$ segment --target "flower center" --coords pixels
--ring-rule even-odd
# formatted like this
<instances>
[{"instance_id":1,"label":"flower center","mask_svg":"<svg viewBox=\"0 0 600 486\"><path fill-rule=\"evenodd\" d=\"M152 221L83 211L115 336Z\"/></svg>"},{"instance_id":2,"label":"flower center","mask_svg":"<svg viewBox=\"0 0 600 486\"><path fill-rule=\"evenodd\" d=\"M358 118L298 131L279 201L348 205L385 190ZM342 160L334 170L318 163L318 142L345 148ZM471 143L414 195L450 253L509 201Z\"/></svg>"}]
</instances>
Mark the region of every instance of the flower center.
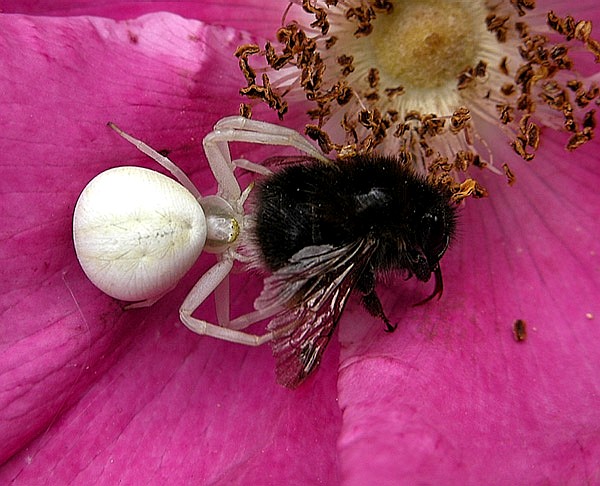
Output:
<instances>
[{"instance_id":1,"label":"flower center","mask_svg":"<svg viewBox=\"0 0 600 486\"><path fill-rule=\"evenodd\" d=\"M466 68L475 64L477 59L479 40L476 34L484 23L479 14L479 8L472 8L471 2L430 0L412 1L405 0L394 4L394 9L390 14L377 16L373 24L373 31L369 37L383 74L395 79L406 88L436 88L451 82L456 83L457 75Z\"/></svg>"},{"instance_id":2,"label":"flower center","mask_svg":"<svg viewBox=\"0 0 600 486\"><path fill-rule=\"evenodd\" d=\"M296 0L290 4L302 5L302 19L290 21L276 32L278 48L268 41L263 49L254 43L240 46L236 52L247 86L239 91L246 96L263 100L283 118L288 108L287 100L300 101L299 91L312 106L306 112L312 122L305 125L305 134L317 142L324 153L334 152L337 159L347 159L360 154L400 154L415 170L434 182L452 188L454 200L485 195L485 191L471 175L472 167L489 169L500 174L495 153L506 159L505 147L511 146L518 157L528 161L533 159L539 146L543 128L561 128L570 134L566 147L570 151L592 140L597 123L596 113L600 100L600 88L594 78L582 79L574 68L584 47L600 63L600 41L593 38L591 21L559 16L553 12L534 13L536 1L531 0ZM510 185L516 180L514 173L505 162L502 167ZM256 69L249 61L250 56L264 60Z\"/></svg>"}]
</instances>

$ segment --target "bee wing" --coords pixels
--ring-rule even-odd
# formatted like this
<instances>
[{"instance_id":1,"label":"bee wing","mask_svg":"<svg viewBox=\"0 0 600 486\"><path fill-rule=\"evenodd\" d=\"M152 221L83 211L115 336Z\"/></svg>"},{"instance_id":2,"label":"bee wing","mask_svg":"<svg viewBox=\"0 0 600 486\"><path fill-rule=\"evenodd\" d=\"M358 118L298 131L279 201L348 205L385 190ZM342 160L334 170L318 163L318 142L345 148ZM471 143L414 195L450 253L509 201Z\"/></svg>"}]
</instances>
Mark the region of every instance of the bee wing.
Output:
<instances>
[{"instance_id":1,"label":"bee wing","mask_svg":"<svg viewBox=\"0 0 600 486\"><path fill-rule=\"evenodd\" d=\"M287 265L265 279L264 289L254 304L257 309L275 306L282 308L268 324L268 329L274 332L275 336L271 342L273 354L277 362L277 381L288 388L296 388L318 366L323 352L339 320L350 293L355 286L376 247L375 241L365 238L341 247L325 245L307 247L296 253Z\"/></svg>"}]
</instances>

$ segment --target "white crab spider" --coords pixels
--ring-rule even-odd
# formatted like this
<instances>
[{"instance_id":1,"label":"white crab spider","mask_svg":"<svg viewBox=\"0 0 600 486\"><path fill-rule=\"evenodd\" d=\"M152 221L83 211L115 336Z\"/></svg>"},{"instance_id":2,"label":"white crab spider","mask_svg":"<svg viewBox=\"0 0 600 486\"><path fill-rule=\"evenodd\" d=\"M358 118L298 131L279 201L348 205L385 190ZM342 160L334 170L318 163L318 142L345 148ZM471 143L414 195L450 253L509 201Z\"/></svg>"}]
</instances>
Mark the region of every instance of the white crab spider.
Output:
<instances>
[{"instance_id":1,"label":"white crab spider","mask_svg":"<svg viewBox=\"0 0 600 486\"><path fill-rule=\"evenodd\" d=\"M244 159L231 161L228 142L245 142L293 147L317 159L328 160L296 131L280 126L235 116L221 119L203 141L205 153L218 186L218 195L203 197L186 175L171 161L141 141L130 136L111 123L110 127L170 172L179 182L152 170L130 166L112 168L98 175L85 187L76 204L73 221L73 238L78 259L86 275L100 290L117 299L132 302L128 308L150 306L172 289L196 261L203 249L217 254L217 263L204 274L188 294L180 308L180 320L193 332L237 343L256 346L272 340L271 331L259 336L241 332L244 328L273 314L277 309L261 309L230 321L228 275L239 256L235 250L244 229L244 204L251 186L242 191L234 173L235 167L266 175L271 173L267 168ZM193 313L213 291L215 294L219 326L193 317Z\"/></svg>"}]
</instances>

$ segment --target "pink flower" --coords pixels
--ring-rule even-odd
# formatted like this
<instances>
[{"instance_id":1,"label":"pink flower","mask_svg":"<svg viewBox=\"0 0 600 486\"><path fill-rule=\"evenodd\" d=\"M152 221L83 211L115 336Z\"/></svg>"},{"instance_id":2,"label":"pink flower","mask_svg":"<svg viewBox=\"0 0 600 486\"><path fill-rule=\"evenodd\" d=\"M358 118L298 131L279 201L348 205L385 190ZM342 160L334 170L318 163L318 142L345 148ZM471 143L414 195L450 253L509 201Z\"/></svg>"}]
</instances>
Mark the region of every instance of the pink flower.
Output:
<instances>
[{"instance_id":1,"label":"pink flower","mask_svg":"<svg viewBox=\"0 0 600 486\"><path fill-rule=\"evenodd\" d=\"M155 166L105 126L108 120L170 155L206 193L214 189L199 142L218 118L237 113L243 81L232 53L239 44L258 41L253 36L271 36L281 17L281 4L265 9L263 2L240 0L238 5L179 3L176 12L205 21L187 20L167 12L136 16L166 7L156 2L144 7L117 6L111 19L62 15L108 14L91 3L75 9L67 2L2 7L0 55L2 248L0 373L0 481L21 483L165 483L267 484L558 483L595 483L600 476L600 301L599 268L600 169L595 140L574 152L564 151L564 137L546 137L533 162L514 165L518 180L510 189L503 178L487 172L481 179L493 197L468 203L462 212L459 237L443 261L445 289L442 301L411 307L431 290L414 281L395 282L382 304L400 326L391 336L352 301L316 375L295 392L277 386L269 347L252 349L190 334L178 321L178 307L194 282L215 260L205 255L176 289L151 308L126 312L87 281L76 260L71 239L71 215L79 192L92 177L108 167L127 164ZM242 275L233 293L258 293L260 282ZM527 339L517 344L511 332L517 318L527 322ZM600 22L600 10L589 0L585 17ZM600 82L590 56L583 67ZM250 297L239 297L238 306L251 306ZM10 13L53 14L58 17L25 16ZM292 118L285 121L296 128L302 124Z\"/></svg>"}]
</instances>

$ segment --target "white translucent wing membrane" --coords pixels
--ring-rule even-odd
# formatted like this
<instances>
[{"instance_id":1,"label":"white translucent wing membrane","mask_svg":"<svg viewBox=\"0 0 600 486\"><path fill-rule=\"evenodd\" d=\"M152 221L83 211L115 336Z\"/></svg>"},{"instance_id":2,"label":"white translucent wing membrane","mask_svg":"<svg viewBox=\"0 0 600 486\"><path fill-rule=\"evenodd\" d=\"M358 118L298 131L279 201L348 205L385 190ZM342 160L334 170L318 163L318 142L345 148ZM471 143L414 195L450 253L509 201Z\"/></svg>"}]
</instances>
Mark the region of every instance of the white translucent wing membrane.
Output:
<instances>
[{"instance_id":1,"label":"white translucent wing membrane","mask_svg":"<svg viewBox=\"0 0 600 486\"><path fill-rule=\"evenodd\" d=\"M273 335L271 343L274 355L277 361L277 378L279 383L287 387L293 388L297 386L316 368L338 322L349 296L376 247L376 243L369 239L362 239L338 248L327 245L307 247L296 253L287 265L265 279L264 289L255 303L256 310L277 307L283 308L271 321L268 326Z\"/></svg>"}]
</instances>

